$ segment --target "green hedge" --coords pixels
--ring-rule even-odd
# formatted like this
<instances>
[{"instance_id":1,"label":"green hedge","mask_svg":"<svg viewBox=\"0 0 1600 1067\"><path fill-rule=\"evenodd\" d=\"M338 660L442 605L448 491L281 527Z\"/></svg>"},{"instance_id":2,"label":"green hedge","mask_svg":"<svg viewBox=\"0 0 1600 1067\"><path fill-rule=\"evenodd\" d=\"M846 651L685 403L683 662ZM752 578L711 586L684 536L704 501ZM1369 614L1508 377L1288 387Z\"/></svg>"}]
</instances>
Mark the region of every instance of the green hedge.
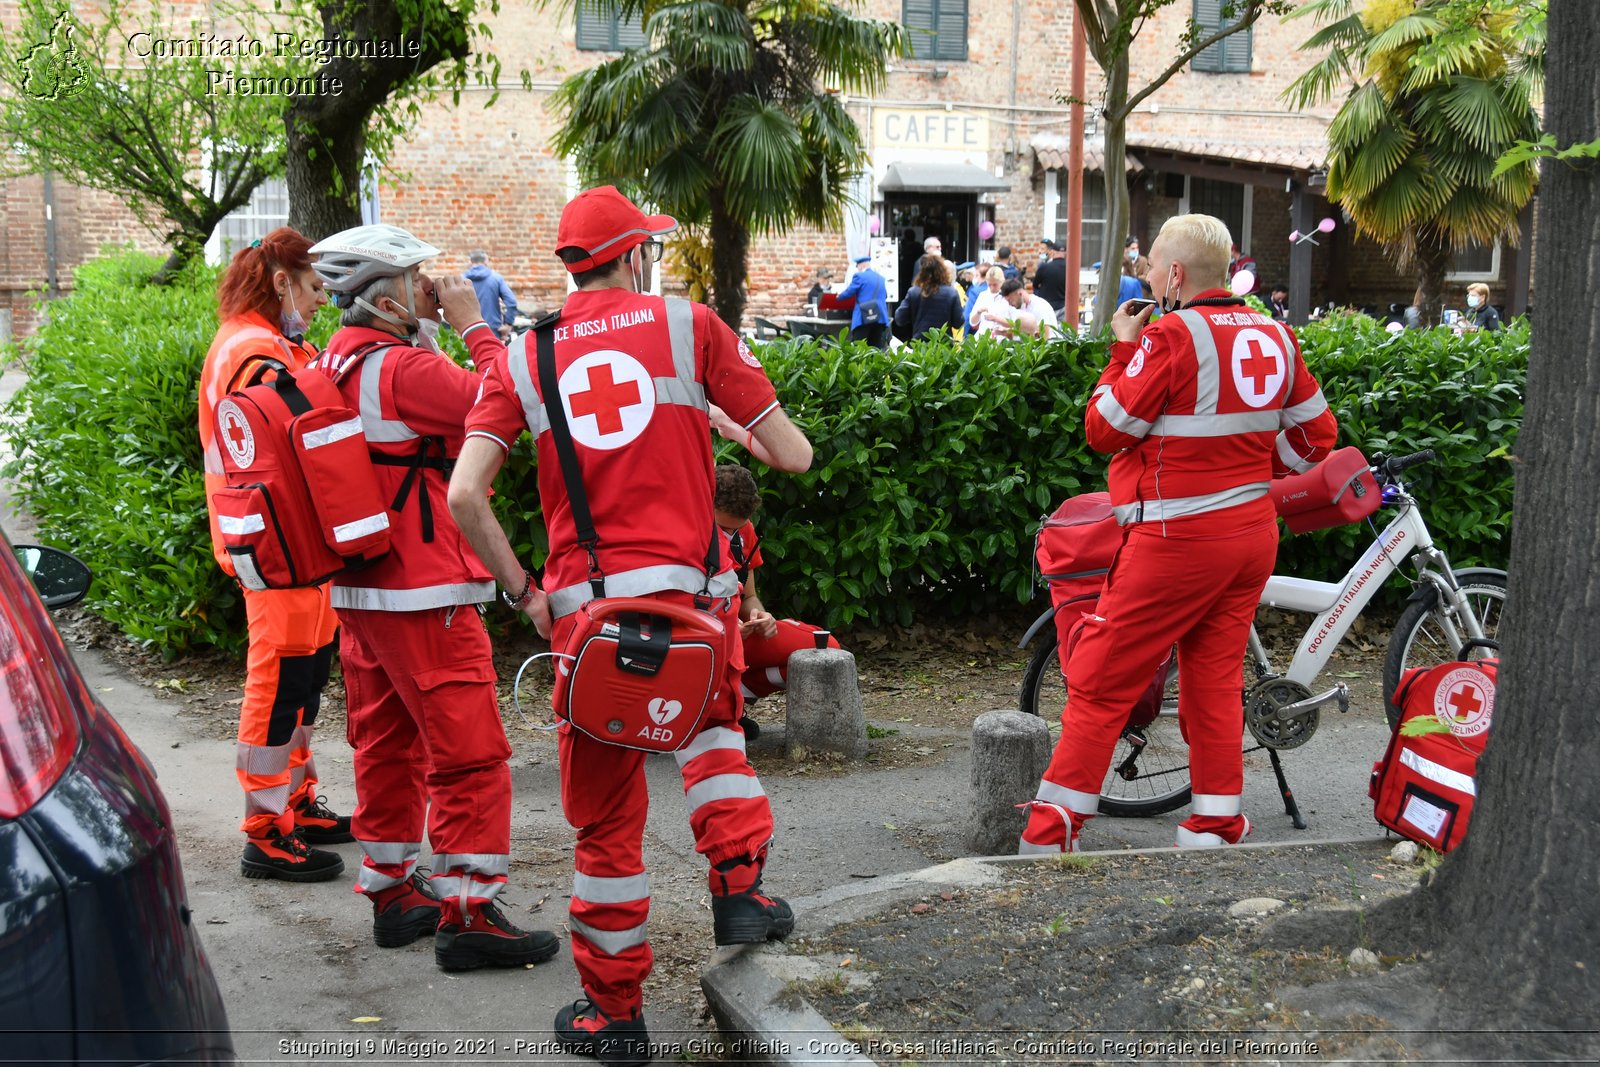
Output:
<instances>
[{"instance_id":1,"label":"green hedge","mask_svg":"<svg viewBox=\"0 0 1600 1067\"><path fill-rule=\"evenodd\" d=\"M969 616L1027 601L1032 594L1032 539L1040 518L1067 496L1103 487L1106 462L1083 442L1083 408L1105 359L1100 343L1075 339L1025 343L924 341L895 353L802 339L758 346L784 405L817 446L813 470L796 477L756 469L763 492L764 595L783 612L834 626ZM164 288L144 284L155 260L126 254L81 268L73 296L52 305L50 320L22 351L31 378L9 407L14 462L7 468L22 504L40 520L45 539L81 553L97 573L92 607L132 636L170 655L198 646L241 647L243 624L237 593L209 557L195 412L197 379L215 327L215 272L198 269ZM1528 346L1526 326L1458 338L1443 330L1391 334L1356 316L1308 326L1302 333L1306 354L1341 422L1341 442L1395 454L1432 446L1441 458L1411 479L1437 537L1456 562L1505 565L1513 482L1508 456L1521 415ZM524 434L496 485L496 507L523 559L542 560L546 545L529 440ZM1279 570L1330 579L1342 574L1366 528L1349 527L1284 541ZM334 326L329 308L314 323L312 337L324 340ZM720 458L750 458L724 443Z\"/></svg>"}]
</instances>

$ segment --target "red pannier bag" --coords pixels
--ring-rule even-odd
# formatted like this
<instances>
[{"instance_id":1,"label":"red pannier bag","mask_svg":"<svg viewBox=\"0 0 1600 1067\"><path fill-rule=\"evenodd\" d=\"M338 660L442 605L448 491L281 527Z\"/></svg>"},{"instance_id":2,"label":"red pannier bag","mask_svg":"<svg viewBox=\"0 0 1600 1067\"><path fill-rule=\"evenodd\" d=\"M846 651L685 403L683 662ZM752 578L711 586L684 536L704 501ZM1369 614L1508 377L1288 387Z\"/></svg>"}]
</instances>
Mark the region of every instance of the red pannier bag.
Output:
<instances>
[{"instance_id":1,"label":"red pannier bag","mask_svg":"<svg viewBox=\"0 0 1600 1067\"><path fill-rule=\"evenodd\" d=\"M242 585L252 590L316 586L347 569L366 565L389 552L390 516L381 497L359 415L347 407L334 381L315 365L291 374L283 364L268 360L257 367L257 373L276 371L275 377L231 391L215 408L215 426L227 485L212 495L228 564Z\"/></svg>"},{"instance_id":2,"label":"red pannier bag","mask_svg":"<svg viewBox=\"0 0 1600 1067\"><path fill-rule=\"evenodd\" d=\"M1283 518L1291 533L1298 534L1357 522L1375 512L1380 505L1382 496L1366 458L1358 448L1346 447L1335 451L1308 472L1272 480L1270 492L1278 515Z\"/></svg>"},{"instance_id":3,"label":"red pannier bag","mask_svg":"<svg viewBox=\"0 0 1600 1067\"><path fill-rule=\"evenodd\" d=\"M583 605L577 612L576 625L562 652L571 662L559 662L552 701L556 714L593 739L612 745L650 752L675 752L694 739L725 666L725 628L719 619L690 605L649 598L598 598Z\"/></svg>"},{"instance_id":4,"label":"red pannier bag","mask_svg":"<svg viewBox=\"0 0 1600 1067\"><path fill-rule=\"evenodd\" d=\"M1465 836L1476 797L1475 778L1477 764L1487 741L1493 718L1498 659L1459 661L1407 671L1397 687L1393 702L1403 712L1383 759L1374 764L1369 789L1378 822L1401 836L1445 853L1455 848ZM1405 725L1420 720L1437 722L1448 730L1407 736Z\"/></svg>"}]
</instances>

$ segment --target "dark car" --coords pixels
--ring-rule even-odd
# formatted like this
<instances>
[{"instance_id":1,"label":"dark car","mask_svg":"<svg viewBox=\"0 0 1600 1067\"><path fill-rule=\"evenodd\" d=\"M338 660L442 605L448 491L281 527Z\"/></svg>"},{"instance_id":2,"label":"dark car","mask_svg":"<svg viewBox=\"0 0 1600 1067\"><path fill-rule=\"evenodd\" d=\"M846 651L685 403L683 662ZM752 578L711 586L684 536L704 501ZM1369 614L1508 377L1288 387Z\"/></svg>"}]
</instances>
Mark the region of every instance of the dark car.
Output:
<instances>
[{"instance_id":1,"label":"dark car","mask_svg":"<svg viewBox=\"0 0 1600 1067\"><path fill-rule=\"evenodd\" d=\"M88 689L45 612L45 604L60 606L82 598L89 586L89 570L67 553L25 545L13 550L0 536L0 1059L6 1062L128 1064L177 1062L232 1063L237 1061L219 989L192 921L169 810L147 760Z\"/></svg>"}]
</instances>

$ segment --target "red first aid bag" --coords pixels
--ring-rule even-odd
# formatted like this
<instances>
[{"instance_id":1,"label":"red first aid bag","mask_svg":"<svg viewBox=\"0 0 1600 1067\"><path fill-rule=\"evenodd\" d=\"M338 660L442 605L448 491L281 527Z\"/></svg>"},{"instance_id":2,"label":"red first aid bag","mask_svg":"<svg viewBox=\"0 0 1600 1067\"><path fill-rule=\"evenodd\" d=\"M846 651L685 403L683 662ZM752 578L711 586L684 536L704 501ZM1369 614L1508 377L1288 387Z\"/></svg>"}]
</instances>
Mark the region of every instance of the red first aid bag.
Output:
<instances>
[{"instance_id":1,"label":"red first aid bag","mask_svg":"<svg viewBox=\"0 0 1600 1067\"><path fill-rule=\"evenodd\" d=\"M1464 839L1476 797L1475 773L1492 725L1498 660L1448 662L1432 668L1415 668L1403 674L1392 702L1403 711L1384 758L1374 765L1369 789L1378 822L1403 837L1448 853ZM1440 731L1407 736L1407 723L1436 722Z\"/></svg>"},{"instance_id":2,"label":"red first aid bag","mask_svg":"<svg viewBox=\"0 0 1600 1067\"><path fill-rule=\"evenodd\" d=\"M1376 511L1383 498L1366 458L1357 447L1346 447L1335 451L1308 472L1272 480L1270 492L1278 515L1283 518L1291 533L1298 534L1357 522Z\"/></svg>"},{"instance_id":3,"label":"red first aid bag","mask_svg":"<svg viewBox=\"0 0 1600 1067\"><path fill-rule=\"evenodd\" d=\"M335 381L314 365L292 373L282 364L269 359L256 366L256 383L229 392L215 407L215 429L227 484L212 495L224 547L235 576L249 590L316 586L344 570L369 564L389 551L390 515L381 497L359 415L346 407ZM273 371L277 376L260 381L261 374Z\"/></svg>"},{"instance_id":4,"label":"red first aid bag","mask_svg":"<svg viewBox=\"0 0 1600 1067\"><path fill-rule=\"evenodd\" d=\"M1035 558L1042 578L1050 585L1053 599L1060 593L1068 598L1098 591L1123 538L1123 531L1114 518L1109 492L1096 492L1068 498L1043 523L1036 537Z\"/></svg>"},{"instance_id":5,"label":"red first aid bag","mask_svg":"<svg viewBox=\"0 0 1600 1067\"><path fill-rule=\"evenodd\" d=\"M690 605L649 598L599 598L586 603L577 611L575 627L562 652L571 660L558 666L553 701L556 714L596 741L649 752L674 752L686 746L696 735L725 667L725 628L719 619Z\"/></svg>"}]
</instances>

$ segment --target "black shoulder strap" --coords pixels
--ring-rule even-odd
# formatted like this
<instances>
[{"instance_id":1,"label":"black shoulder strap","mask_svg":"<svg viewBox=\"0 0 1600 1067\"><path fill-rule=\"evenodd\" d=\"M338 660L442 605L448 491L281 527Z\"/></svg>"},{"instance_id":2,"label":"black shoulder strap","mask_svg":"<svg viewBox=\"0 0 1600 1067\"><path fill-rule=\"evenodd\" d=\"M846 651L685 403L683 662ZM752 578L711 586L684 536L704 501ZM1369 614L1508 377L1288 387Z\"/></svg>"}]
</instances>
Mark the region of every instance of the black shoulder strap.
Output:
<instances>
[{"instance_id":1,"label":"black shoulder strap","mask_svg":"<svg viewBox=\"0 0 1600 1067\"><path fill-rule=\"evenodd\" d=\"M245 360L230 379L226 392L232 392L261 383L268 372L275 372L281 377L286 376L290 373L287 364L271 357L257 356Z\"/></svg>"}]
</instances>

